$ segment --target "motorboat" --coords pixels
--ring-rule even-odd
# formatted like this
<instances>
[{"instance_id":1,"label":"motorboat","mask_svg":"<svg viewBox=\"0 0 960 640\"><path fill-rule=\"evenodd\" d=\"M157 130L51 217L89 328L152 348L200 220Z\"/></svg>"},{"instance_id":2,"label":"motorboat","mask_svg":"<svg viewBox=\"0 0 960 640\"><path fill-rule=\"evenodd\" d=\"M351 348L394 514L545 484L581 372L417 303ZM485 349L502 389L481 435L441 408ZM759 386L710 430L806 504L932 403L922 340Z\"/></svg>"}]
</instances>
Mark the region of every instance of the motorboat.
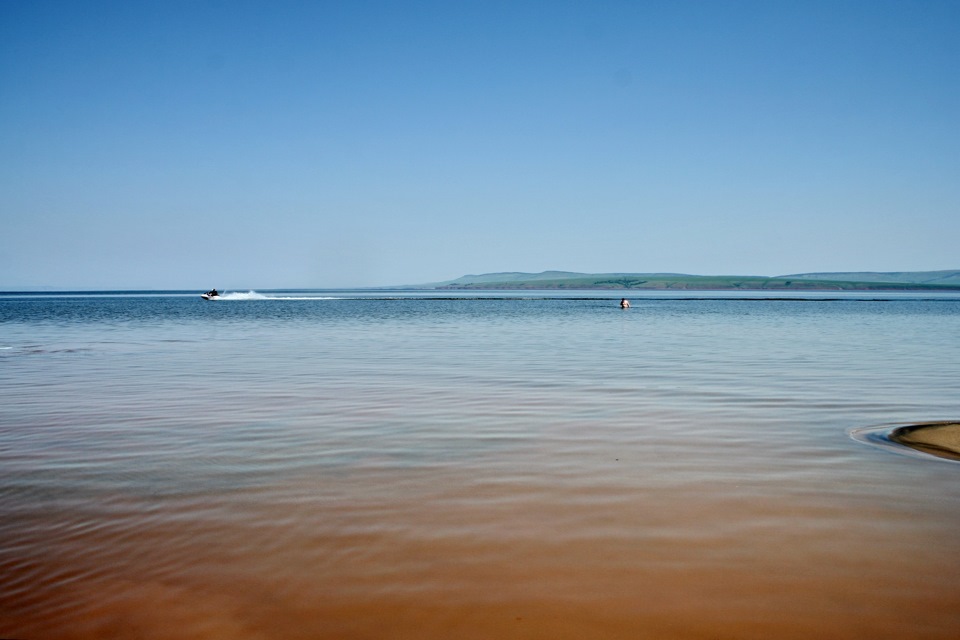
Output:
<instances>
[{"instance_id":1,"label":"motorboat","mask_svg":"<svg viewBox=\"0 0 960 640\"><path fill-rule=\"evenodd\" d=\"M205 300L217 300L221 298L220 294L215 288L211 290L202 294L201 293L201 298Z\"/></svg>"}]
</instances>

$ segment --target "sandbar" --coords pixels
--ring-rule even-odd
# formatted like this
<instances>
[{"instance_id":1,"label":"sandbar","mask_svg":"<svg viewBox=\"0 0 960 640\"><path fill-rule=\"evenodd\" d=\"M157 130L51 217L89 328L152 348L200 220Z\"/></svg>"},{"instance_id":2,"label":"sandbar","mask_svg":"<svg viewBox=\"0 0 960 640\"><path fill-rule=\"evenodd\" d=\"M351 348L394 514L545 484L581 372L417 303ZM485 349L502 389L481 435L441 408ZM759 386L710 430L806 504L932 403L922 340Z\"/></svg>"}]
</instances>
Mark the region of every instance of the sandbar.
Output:
<instances>
[{"instance_id":1,"label":"sandbar","mask_svg":"<svg viewBox=\"0 0 960 640\"><path fill-rule=\"evenodd\" d=\"M960 423L954 422L923 424L900 427L891 432L889 436L890 440L922 452L944 458L960 461Z\"/></svg>"}]
</instances>

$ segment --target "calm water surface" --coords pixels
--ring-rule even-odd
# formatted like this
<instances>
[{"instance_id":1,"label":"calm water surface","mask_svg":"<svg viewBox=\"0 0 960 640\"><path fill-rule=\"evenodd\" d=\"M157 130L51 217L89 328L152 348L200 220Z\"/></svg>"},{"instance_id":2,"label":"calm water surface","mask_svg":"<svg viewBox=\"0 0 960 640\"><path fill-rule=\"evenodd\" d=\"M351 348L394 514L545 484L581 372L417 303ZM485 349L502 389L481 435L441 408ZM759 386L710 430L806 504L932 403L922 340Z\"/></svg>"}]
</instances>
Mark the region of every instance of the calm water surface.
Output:
<instances>
[{"instance_id":1,"label":"calm water surface","mask_svg":"<svg viewBox=\"0 0 960 640\"><path fill-rule=\"evenodd\" d=\"M951 638L960 634L960 463L899 454L850 439L849 430L874 425L960 419L960 296L874 295L782 300L645 296L621 311L610 294L577 296L474 294L460 298L288 292L204 303L195 295L0 296L0 637L39 638Z\"/></svg>"}]
</instances>

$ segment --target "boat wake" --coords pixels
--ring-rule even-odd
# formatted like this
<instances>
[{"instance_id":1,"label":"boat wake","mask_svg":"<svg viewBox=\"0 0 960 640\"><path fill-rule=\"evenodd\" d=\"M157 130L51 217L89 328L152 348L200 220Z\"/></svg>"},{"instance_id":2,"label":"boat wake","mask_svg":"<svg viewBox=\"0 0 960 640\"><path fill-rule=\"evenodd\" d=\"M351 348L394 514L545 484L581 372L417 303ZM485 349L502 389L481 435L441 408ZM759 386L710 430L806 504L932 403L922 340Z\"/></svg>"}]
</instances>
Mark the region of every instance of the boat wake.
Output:
<instances>
[{"instance_id":1,"label":"boat wake","mask_svg":"<svg viewBox=\"0 0 960 640\"><path fill-rule=\"evenodd\" d=\"M301 300L333 300L341 298L329 296L295 296L265 295L252 290L247 292L232 292L219 294L217 301L248 301L253 300L257 301L264 300L292 301Z\"/></svg>"}]
</instances>

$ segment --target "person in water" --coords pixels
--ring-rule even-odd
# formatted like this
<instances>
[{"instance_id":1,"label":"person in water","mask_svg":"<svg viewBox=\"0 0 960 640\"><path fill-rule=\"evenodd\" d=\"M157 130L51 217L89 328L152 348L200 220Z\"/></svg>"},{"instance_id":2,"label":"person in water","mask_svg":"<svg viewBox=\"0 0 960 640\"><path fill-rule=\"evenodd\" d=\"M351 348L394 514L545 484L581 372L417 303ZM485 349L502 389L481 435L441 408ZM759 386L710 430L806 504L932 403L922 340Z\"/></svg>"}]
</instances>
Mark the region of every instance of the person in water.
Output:
<instances>
[{"instance_id":1,"label":"person in water","mask_svg":"<svg viewBox=\"0 0 960 640\"><path fill-rule=\"evenodd\" d=\"M630 308L630 303L627 299L623 298L622 298L620 302L620 307L623 309Z\"/></svg>"}]
</instances>

